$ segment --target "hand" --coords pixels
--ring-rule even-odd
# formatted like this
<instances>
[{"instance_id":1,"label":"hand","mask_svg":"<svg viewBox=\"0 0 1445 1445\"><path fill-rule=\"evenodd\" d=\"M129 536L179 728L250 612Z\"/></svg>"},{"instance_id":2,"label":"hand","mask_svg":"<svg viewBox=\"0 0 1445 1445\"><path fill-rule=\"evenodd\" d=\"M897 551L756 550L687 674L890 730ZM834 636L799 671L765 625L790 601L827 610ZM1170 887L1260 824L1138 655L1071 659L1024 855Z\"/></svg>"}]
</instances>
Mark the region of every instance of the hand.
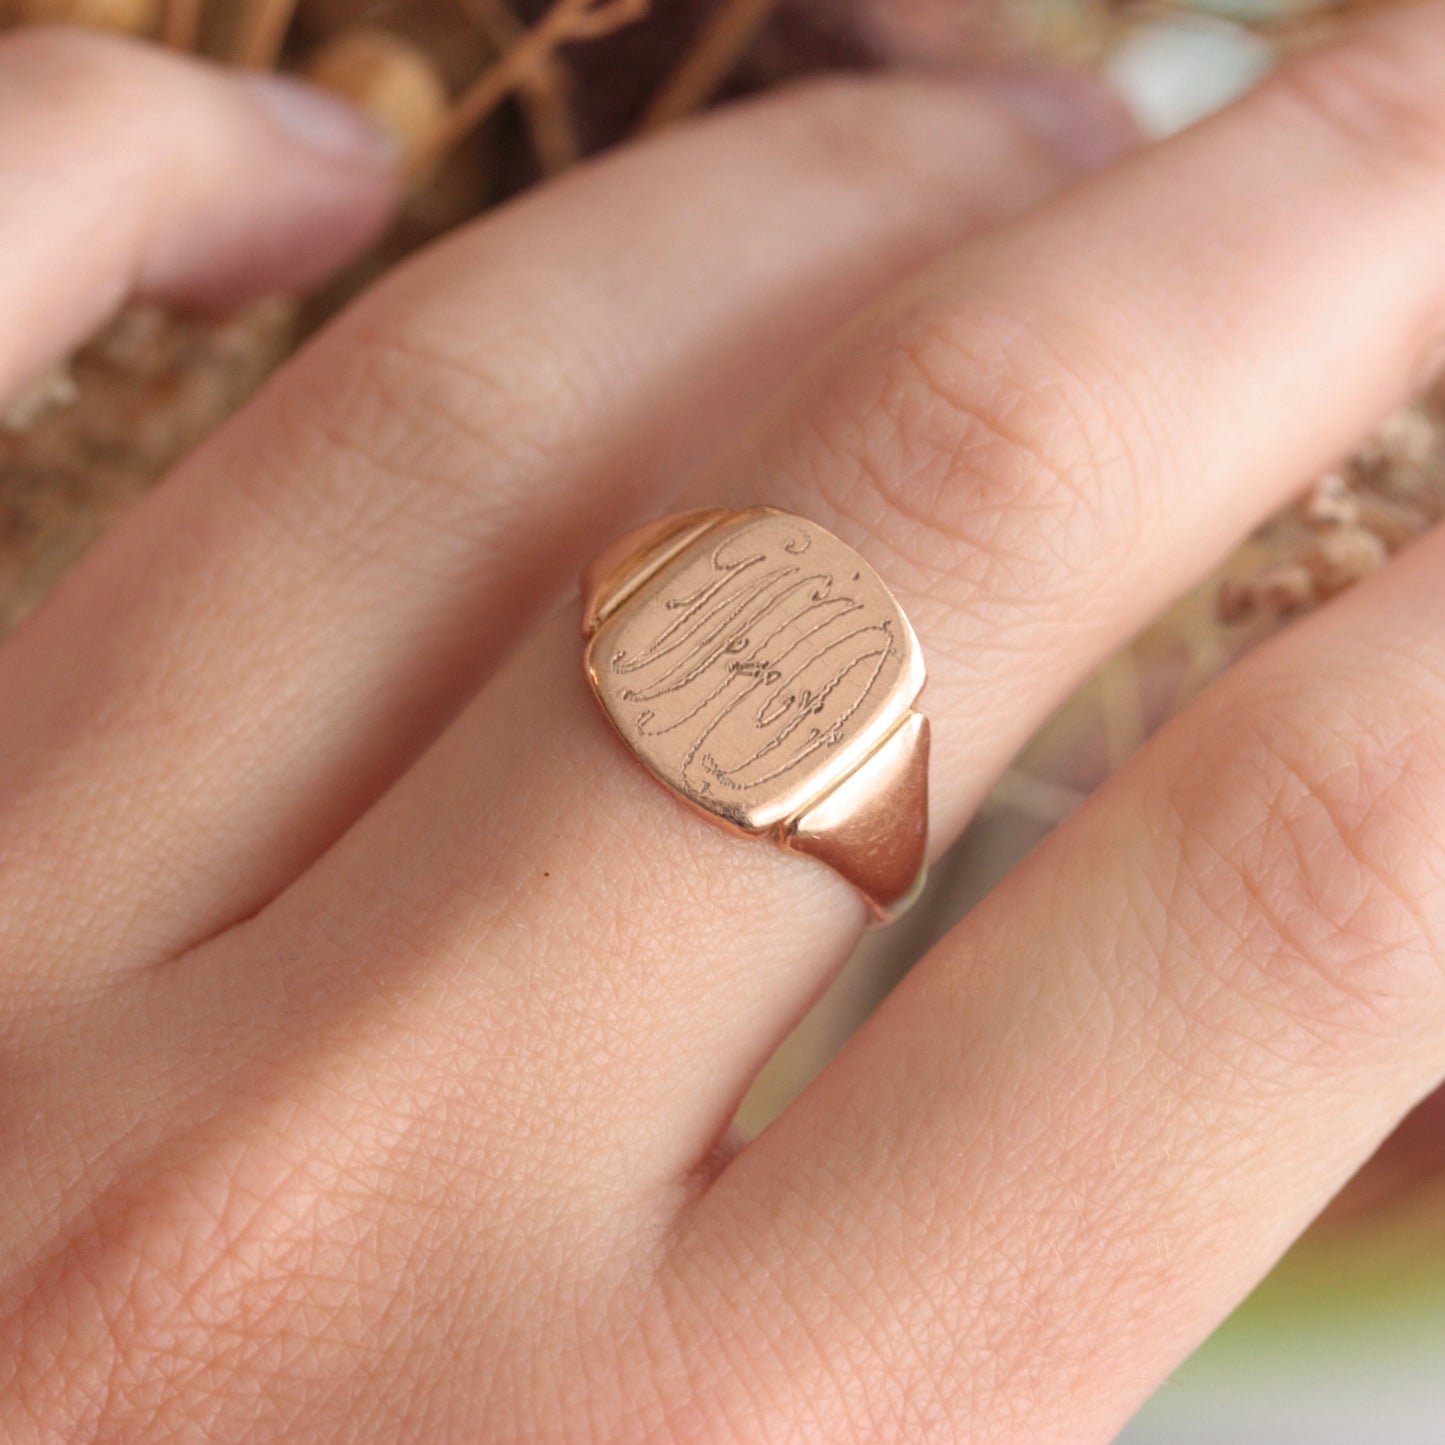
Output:
<instances>
[{"instance_id":1,"label":"hand","mask_svg":"<svg viewBox=\"0 0 1445 1445\"><path fill-rule=\"evenodd\" d=\"M393 276L327 332L101 544L0 651L0 1261L0 1437L9 1442L567 1442L1104 1441L1254 1282L1445 1067L1444 539L1436 537L1238 666L942 942L780 1122L749 1144L725 1132L741 1090L858 938L864 909L827 868L714 830L648 779L613 738L581 679L574 575L612 534L678 506L766 501L810 515L861 549L910 610L931 667L935 846L946 846L1029 730L1107 653L1423 379L1445 320L1445 5L1426 3L1293 66L1231 112L1034 205L1112 147L1098 107L1070 152L1026 124L1019 88L841 80L748 105L617 155L508 207ZM391 191L374 146L311 115L329 156L288 140L256 92L158 55L53 36L0 45L4 386L72 343L127 286L188 300L301 282L380 222Z\"/></svg>"}]
</instances>

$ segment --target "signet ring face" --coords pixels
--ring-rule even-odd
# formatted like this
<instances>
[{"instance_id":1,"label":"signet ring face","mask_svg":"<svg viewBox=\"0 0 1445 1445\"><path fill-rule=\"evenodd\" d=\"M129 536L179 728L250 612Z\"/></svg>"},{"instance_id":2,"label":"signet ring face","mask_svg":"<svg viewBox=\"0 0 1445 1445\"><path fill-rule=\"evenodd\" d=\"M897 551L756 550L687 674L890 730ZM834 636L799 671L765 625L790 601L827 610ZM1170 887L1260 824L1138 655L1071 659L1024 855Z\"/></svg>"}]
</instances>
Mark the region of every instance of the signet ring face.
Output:
<instances>
[{"instance_id":1,"label":"signet ring face","mask_svg":"<svg viewBox=\"0 0 1445 1445\"><path fill-rule=\"evenodd\" d=\"M870 565L847 544L811 521L771 507L683 513L649 524L608 547L584 577L585 669L591 688L615 730L642 765L682 801L723 826L823 860L858 888L878 922L899 916L922 886L927 840L928 721L912 708L926 682L921 650L903 610Z\"/></svg>"}]
</instances>

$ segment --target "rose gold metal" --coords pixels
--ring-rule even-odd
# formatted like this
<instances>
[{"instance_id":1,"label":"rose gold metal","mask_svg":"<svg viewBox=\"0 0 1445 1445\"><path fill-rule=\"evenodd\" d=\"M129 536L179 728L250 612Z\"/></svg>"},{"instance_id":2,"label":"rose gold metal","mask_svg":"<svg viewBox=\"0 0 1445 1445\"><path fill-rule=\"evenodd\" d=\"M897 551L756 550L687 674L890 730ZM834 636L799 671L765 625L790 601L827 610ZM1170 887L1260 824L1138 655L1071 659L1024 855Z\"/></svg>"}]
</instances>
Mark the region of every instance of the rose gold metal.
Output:
<instances>
[{"instance_id":1,"label":"rose gold metal","mask_svg":"<svg viewBox=\"0 0 1445 1445\"><path fill-rule=\"evenodd\" d=\"M719 508L673 515L644 525L626 534L608 547L595 559L583 576L583 631L586 638L639 586L696 536L727 514Z\"/></svg>"},{"instance_id":2,"label":"rose gold metal","mask_svg":"<svg viewBox=\"0 0 1445 1445\"><path fill-rule=\"evenodd\" d=\"M923 879L927 838L928 722L911 708L926 682L921 650L905 614L872 568L845 543L810 521L769 507L711 510L669 516L629 534L604 551L584 576L583 627L587 679L612 725L643 765L689 806L738 833L771 837L780 847L821 859L856 886L879 922L897 917L916 897Z\"/></svg>"},{"instance_id":3,"label":"rose gold metal","mask_svg":"<svg viewBox=\"0 0 1445 1445\"><path fill-rule=\"evenodd\" d=\"M930 726L927 717L911 711L884 743L863 764L793 822L780 840L787 848L816 857L850 879L868 899L891 899L890 911L897 917L915 900L924 880L927 839L927 794Z\"/></svg>"}]
</instances>

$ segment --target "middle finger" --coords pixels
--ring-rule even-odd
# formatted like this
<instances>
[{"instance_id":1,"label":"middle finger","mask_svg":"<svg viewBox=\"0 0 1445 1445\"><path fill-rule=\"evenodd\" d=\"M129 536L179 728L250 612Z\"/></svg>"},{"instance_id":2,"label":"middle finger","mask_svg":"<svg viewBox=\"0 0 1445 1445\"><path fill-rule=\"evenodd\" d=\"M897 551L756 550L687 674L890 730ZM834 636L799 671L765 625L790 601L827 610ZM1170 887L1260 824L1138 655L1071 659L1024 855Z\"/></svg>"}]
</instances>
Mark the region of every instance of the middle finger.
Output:
<instances>
[{"instance_id":1,"label":"middle finger","mask_svg":"<svg viewBox=\"0 0 1445 1445\"><path fill-rule=\"evenodd\" d=\"M603 160L482 221L390 278L292 365L250 410L194 456L97 549L0 653L0 853L1 989L56 997L184 948L263 905L373 800L462 702L599 529L619 525L637 499L669 486L756 405L836 322L892 280L991 217L1026 205L1061 181L1071 165L984 88L891 80L814 86L739 108Z\"/></svg>"}]
</instances>

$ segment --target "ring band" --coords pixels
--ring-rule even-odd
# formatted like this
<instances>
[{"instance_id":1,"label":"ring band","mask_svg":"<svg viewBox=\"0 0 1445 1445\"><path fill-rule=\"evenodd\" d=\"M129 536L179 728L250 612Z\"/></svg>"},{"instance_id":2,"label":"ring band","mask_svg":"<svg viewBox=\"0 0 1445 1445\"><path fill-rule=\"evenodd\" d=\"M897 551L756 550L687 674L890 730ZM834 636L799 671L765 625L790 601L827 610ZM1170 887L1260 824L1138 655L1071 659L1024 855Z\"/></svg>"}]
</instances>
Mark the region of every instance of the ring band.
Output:
<instances>
[{"instance_id":1,"label":"ring band","mask_svg":"<svg viewBox=\"0 0 1445 1445\"><path fill-rule=\"evenodd\" d=\"M621 538L598 557L583 578L584 661L589 684L615 730L645 768L688 805L736 833L770 837L781 847L823 860L858 889L878 922L895 919L914 901L923 884L927 839L928 720L912 708L926 681L921 649L902 608L866 561L838 538L811 521L771 508L693 511L657 520Z\"/></svg>"}]
</instances>

